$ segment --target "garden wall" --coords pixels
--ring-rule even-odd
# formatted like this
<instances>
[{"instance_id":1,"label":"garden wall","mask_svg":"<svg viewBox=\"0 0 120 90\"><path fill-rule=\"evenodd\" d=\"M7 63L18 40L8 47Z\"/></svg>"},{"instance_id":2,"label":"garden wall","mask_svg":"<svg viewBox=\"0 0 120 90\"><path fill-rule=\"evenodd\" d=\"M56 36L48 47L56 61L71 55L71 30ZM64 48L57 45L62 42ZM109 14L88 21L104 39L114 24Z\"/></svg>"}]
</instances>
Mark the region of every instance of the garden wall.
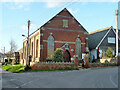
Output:
<instances>
[{"instance_id":1,"label":"garden wall","mask_svg":"<svg viewBox=\"0 0 120 90\"><path fill-rule=\"evenodd\" d=\"M33 70L43 70L44 69L45 70L50 69L54 70L55 69L77 69L78 67L74 64L76 63L70 62L40 62L38 63L32 64L31 67Z\"/></svg>"}]
</instances>

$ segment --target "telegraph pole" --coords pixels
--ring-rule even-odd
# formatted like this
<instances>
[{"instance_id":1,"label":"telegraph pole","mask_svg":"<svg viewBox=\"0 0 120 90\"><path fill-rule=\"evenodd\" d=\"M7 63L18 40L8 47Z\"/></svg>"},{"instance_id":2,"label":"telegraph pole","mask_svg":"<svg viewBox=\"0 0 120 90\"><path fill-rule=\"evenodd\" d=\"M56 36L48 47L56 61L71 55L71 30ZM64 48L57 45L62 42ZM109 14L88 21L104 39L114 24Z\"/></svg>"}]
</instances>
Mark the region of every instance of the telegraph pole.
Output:
<instances>
[{"instance_id":1,"label":"telegraph pole","mask_svg":"<svg viewBox=\"0 0 120 90\"><path fill-rule=\"evenodd\" d=\"M5 53L5 47L3 47L3 61L4 63Z\"/></svg>"},{"instance_id":2,"label":"telegraph pole","mask_svg":"<svg viewBox=\"0 0 120 90\"><path fill-rule=\"evenodd\" d=\"M30 20L28 20L28 25L27 38L27 53L26 62L26 66L29 66L29 32L30 24Z\"/></svg>"},{"instance_id":3,"label":"telegraph pole","mask_svg":"<svg viewBox=\"0 0 120 90\"><path fill-rule=\"evenodd\" d=\"M118 66L118 8L116 11L116 63Z\"/></svg>"}]
</instances>

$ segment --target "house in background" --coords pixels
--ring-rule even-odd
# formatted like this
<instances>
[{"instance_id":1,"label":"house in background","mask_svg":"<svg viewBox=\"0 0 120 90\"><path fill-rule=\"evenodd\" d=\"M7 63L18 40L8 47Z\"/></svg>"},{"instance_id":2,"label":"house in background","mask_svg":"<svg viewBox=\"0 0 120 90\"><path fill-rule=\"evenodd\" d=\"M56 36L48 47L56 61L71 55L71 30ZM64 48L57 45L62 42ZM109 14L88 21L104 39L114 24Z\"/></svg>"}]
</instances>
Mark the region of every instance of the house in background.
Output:
<instances>
[{"instance_id":1,"label":"house in background","mask_svg":"<svg viewBox=\"0 0 120 90\"><path fill-rule=\"evenodd\" d=\"M90 53L89 51L89 53L91 57L91 60L95 59L104 58L104 55L106 51L108 48L109 47L113 49L114 50L113 54L117 53L116 52L116 30L111 26L109 27L95 31L89 33L88 38L88 45ZM120 54L120 29L119 31L119 56Z\"/></svg>"},{"instance_id":2,"label":"house in background","mask_svg":"<svg viewBox=\"0 0 120 90\"><path fill-rule=\"evenodd\" d=\"M0 62L8 62L7 56L0 52Z\"/></svg>"},{"instance_id":3,"label":"house in background","mask_svg":"<svg viewBox=\"0 0 120 90\"><path fill-rule=\"evenodd\" d=\"M1 52L0 54L0 62L4 62L3 58L3 54Z\"/></svg>"},{"instance_id":4,"label":"house in background","mask_svg":"<svg viewBox=\"0 0 120 90\"><path fill-rule=\"evenodd\" d=\"M23 48L20 49L15 52L16 59L17 58L19 58L19 63L21 64L25 63L21 61L23 61Z\"/></svg>"},{"instance_id":5,"label":"house in background","mask_svg":"<svg viewBox=\"0 0 120 90\"><path fill-rule=\"evenodd\" d=\"M37 30L30 35L29 42L29 55L33 56L32 57L32 62L47 61L52 60L52 59L54 55L54 51L55 51L59 48L61 48L63 51L64 57L64 61L68 62L73 61L77 58L77 59L81 60L82 59L82 55L89 52L88 47L88 33L86 29L73 17L69 11L65 8L42 26ZM20 62L24 62L25 65L26 63L26 53L27 41L26 38L23 42L23 61Z\"/></svg>"}]
</instances>

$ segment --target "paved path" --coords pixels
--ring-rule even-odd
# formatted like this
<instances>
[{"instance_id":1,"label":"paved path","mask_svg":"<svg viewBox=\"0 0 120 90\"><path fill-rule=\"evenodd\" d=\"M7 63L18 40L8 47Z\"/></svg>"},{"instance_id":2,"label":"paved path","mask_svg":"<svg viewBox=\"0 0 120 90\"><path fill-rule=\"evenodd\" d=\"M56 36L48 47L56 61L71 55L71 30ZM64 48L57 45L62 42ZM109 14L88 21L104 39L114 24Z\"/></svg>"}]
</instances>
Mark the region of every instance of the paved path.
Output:
<instances>
[{"instance_id":1,"label":"paved path","mask_svg":"<svg viewBox=\"0 0 120 90\"><path fill-rule=\"evenodd\" d=\"M3 87L4 88L117 88L118 86L118 67L107 67L109 68L93 69L82 70L66 71L54 71L46 72L48 71L43 72L39 72L23 73L3 73L2 77Z\"/></svg>"},{"instance_id":2,"label":"paved path","mask_svg":"<svg viewBox=\"0 0 120 90\"><path fill-rule=\"evenodd\" d=\"M0 74L3 73L11 73L9 72L1 69L1 67L2 63L0 63Z\"/></svg>"}]
</instances>

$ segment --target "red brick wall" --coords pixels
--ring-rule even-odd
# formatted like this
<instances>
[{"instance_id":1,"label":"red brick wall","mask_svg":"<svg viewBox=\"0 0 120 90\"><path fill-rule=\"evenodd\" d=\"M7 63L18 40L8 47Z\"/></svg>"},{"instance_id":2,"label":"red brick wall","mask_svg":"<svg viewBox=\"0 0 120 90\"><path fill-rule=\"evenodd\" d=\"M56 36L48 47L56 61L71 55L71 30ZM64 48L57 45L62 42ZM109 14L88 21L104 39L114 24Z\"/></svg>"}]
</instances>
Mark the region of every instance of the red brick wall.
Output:
<instances>
[{"instance_id":1,"label":"red brick wall","mask_svg":"<svg viewBox=\"0 0 120 90\"><path fill-rule=\"evenodd\" d=\"M60 63L36 63L38 64L34 64L31 66L32 70L46 70L51 69L49 70L60 69L77 69L78 67L74 65L76 64L72 64Z\"/></svg>"},{"instance_id":2,"label":"red brick wall","mask_svg":"<svg viewBox=\"0 0 120 90\"><path fill-rule=\"evenodd\" d=\"M48 22L44 25L42 27L41 31L43 34L41 41L41 44L43 44L43 50L41 51L43 54L44 55L40 57L47 58L47 43L48 42L44 42L44 40L48 41L47 40L50 35L51 32L53 36L55 41L74 42L75 42L78 36L79 35L81 42L82 53L85 53L86 51L86 47L88 47L88 40L86 40L86 37L88 37L88 34L84 34L85 32L88 33L87 32L73 17L67 10L65 10L61 11L58 15L61 15L70 17L72 18L66 18L57 16L57 15L54 17ZM62 48L60 47L66 43L56 43L54 44L55 46L55 51L56 49L57 48ZM63 19L68 20L68 28L64 28L63 25ZM75 44L70 44L68 43L74 50L72 53L75 54L75 48ZM47 28L51 28L51 30L49 29L45 29ZM61 31L58 29L62 29L62 31ZM69 30L74 30L72 31ZM66 31L67 30L69 31Z\"/></svg>"},{"instance_id":3,"label":"red brick wall","mask_svg":"<svg viewBox=\"0 0 120 90\"><path fill-rule=\"evenodd\" d=\"M70 45L70 49L69 51L71 55L71 58L75 58L73 57L75 54L75 42L79 34L79 37L81 41L82 44L81 45L82 53L85 53L86 51L86 47L88 47L88 40L86 39L88 36L89 35L84 33L88 33L72 15L65 9L63 10L51 19L40 28L40 33L36 33L35 35L35 32L32 34L34 39L34 37L36 38L37 34L40 39L39 46L43 45L43 49L39 49L40 51L40 57L36 59L35 55L34 55L32 55L34 60L33 61L37 60L38 61L42 61L47 58L47 42L49 35L50 37L51 32L53 36L55 41L54 46L54 50L56 50L56 48L60 48L65 44L66 44L66 42L72 42L73 43L68 43ZM63 19L66 20L68 20L68 28L63 27ZM24 40L23 45L23 56L25 60L26 58L24 48L25 48L26 40ZM65 43L56 43L56 41L61 41L65 42ZM33 39L34 43L34 54L35 54L35 45L36 45L34 40ZM32 42L31 40L32 36L30 34L31 38L30 36L30 42ZM74 51L70 51L73 49L74 49ZM30 49L31 51L31 47L30 45ZM40 38L39 36L40 34Z\"/></svg>"}]
</instances>

